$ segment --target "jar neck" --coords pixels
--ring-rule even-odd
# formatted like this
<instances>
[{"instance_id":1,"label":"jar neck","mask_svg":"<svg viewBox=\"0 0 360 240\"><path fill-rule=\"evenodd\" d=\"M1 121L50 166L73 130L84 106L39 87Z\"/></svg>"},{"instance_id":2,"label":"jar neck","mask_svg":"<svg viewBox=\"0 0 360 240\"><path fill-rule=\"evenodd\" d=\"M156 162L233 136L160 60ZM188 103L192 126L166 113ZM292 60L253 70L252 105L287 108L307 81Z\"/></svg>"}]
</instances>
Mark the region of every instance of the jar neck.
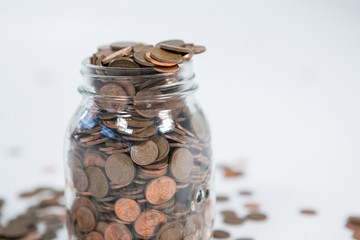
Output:
<instances>
[{"instance_id":1,"label":"jar neck","mask_svg":"<svg viewBox=\"0 0 360 240\"><path fill-rule=\"evenodd\" d=\"M129 101L135 98L151 101L163 101L167 99L178 98L182 98L192 94L197 90L198 86L194 80L195 76L193 69L192 61L186 61L180 64L177 72L173 73L160 73L149 67L143 68L126 68L128 69L106 67L90 64L89 58L83 60L81 67L82 82L79 88L79 92L85 96L92 98L106 98Z\"/></svg>"}]
</instances>

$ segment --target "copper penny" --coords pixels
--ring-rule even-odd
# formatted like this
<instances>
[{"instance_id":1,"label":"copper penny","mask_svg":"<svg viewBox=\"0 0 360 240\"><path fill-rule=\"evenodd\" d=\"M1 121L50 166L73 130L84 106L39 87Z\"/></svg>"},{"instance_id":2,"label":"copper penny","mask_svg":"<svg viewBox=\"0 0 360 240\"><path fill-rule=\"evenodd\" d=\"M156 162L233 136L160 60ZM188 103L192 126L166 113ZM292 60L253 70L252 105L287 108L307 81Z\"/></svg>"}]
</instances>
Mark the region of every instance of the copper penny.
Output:
<instances>
[{"instance_id":1,"label":"copper penny","mask_svg":"<svg viewBox=\"0 0 360 240\"><path fill-rule=\"evenodd\" d=\"M193 50L193 48L186 47L182 47L181 45L176 46L171 44L163 43L164 44L160 44L159 46L161 49L168 50L180 53L191 53Z\"/></svg>"},{"instance_id":2,"label":"copper penny","mask_svg":"<svg viewBox=\"0 0 360 240\"><path fill-rule=\"evenodd\" d=\"M161 73L174 73L178 71L179 70L179 66L177 65L170 67L154 67L154 70Z\"/></svg>"},{"instance_id":3,"label":"copper penny","mask_svg":"<svg viewBox=\"0 0 360 240\"><path fill-rule=\"evenodd\" d=\"M254 221L263 221L267 219L267 216L264 214L255 212L253 213L248 214L246 218Z\"/></svg>"},{"instance_id":4,"label":"copper penny","mask_svg":"<svg viewBox=\"0 0 360 240\"><path fill-rule=\"evenodd\" d=\"M170 163L170 170L173 176L178 180L185 180L189 178L193 167L193 157L190 151L186 148L178 148L173 152Z\"/></svg>"},{"instance_id":5,"label":"copper penny","mask_svg":"<svg viewBox=\"0 0 360 240\"><path fill-rule=\"evenodd\" d=\"M134 100L135 109L137 113L146 118L153 118L157 117L159 113L159 109L151 108L148 107L149 103L150 103L149 99L161 95L161 91L155 90L144 89L137 92L136 96Z\"/></svg>"},{"instance_id":6,"label":"copper penny","mask_svg":"<svg viewBox=\"0 0 360 240\"><path fill-rule=\"evenodd\" d=\"M95 151L87 150L89 151L85 151L84 156L84 166L86 167L93 166L104 167L105 163L105 161L104 157L99 154Z\"/></svg>"},{"instance_id":7,"label":"copper penny","mask_svg":"<svg viewBox=\"0 0 360 240\"><path fill-rule=\"evenodd\" d=\"M132 240L133 238L131 233L127 227L123 224L119 223L110 223L105 230L104 235L104 239L107 240Z\"/></svg>"},{"instance_id":8,"label":"copper penny","mask_svg":"<svg viewBox=\"0 0 360 240\"><path fill-rule=\"evenodd\" d=\"M198 54L202 53L206 51L206 47L204 46L199 45L195 45L194 47L193 45L193 52L196 54Z\"/></svg>"},{"instance_id":9,"label":"copper penny","mask_svg":"<svg viewBox=\"0 0 360 240\"><path fill-rule=\"evenodd\" d=\"M156 179L154 179L147 184L145 191L145 196L149 203L156 205L164 203L170 200L174 195L176 191L176 183L172 178L165 176L163 176Z\"/></svg>"},{"instance_id":10,"label":"copper penny","mask_svg":"<svg viewBox=\"0 0 360 240\"><path fill-rule=\"evenodd\" d=\"M127 96L126 92L120 85L113 83L108 83L101 87L99 91L99 94L106 96Z\"/></svg>"},{"instance_id":11,"label":"copper penny","mask_svg":"<svg viewBox=\"0 0 360 240\"><path fill-rule=\"evenodd\" d=\"M111 49L115 50L115 51L123 49L127 47L134 47L141 44L139 44L139 43L131 41L119 41L121 42L117 42L113 43L110 45Z\"/></svg>"},{"instance_id":12,"label":"copper penny","mask_svg":"<svg viewBox=\"0 0 360 240\"><path fill-rule=\"evenodd\" d=\"M168 40L162 41L158 43L154 46L159 47L160 47L160 45L164 44L168 44L174 46L181 46L185 44L185 42L183 40L179 39L172 39Z\"/></svg>"},{"instance_id":13,"label":"copper penny","mask_svg":"<svg viewBox=\"0 0 360 240\"><path fill-rule=\"evenodd\" d=\"M126 55L131 52L132 48L133 47L126 47L113 53L105 57L102 61L103 64L107 64L111 62L113 59L125 56Z\"/></svg>"},{"instance_id":14,"label":"copper penny","mask_svg":"<svg viewBox=\"0 0 360 240\"><path fill-rule=\"evenodd\" d=\"M93 196L97 198L101 198L105 197L108 193L109 189L109 186L106 177L101 169L97 167L89 167L85 170L89 180L89 186L88 190Z\"/></svg>"},{"instance_id":15,"label":"copper penny","mask_svg":"<svg viewBox=\"0 0 360 240\"><path fill-rule=\"evenodd\" d=\"M301 214L306 215L316 215L317 214L316 210L312 209L301 209L300 212Z\"/></svg>"},{"instance_id":16,"label":"copper penny","mask_svg":"<svg viewBox=\"0 0 360 240\"><path fill-rule=\"evenodd\" d=\"M153 142L149 140L142 143L134 145L131 148L131 152L130 152L132 160L137 164L142 166L144 165L148 165L152 163L157 159L158 155L158 149L157 145Z\"/></svg>"},{"instance_id":17,"label":"copper penny","mask_svg":"<svg viewBox=\"0 0 360 240\"><path fill-rule=\"evenodd\" d=\"M125 154L118 154L114 155L111 155L106 161L105 166L105 170L106 174L111 181L113 183L125 186L130 184L134 178L135 174L135 167L133 162L129 156Z\"/></svg>"},{"instance_id":18,"label":"copper penny","mask_svg":"<svg viewBox=\"0 0 360 240\"><path fill-rule=\"evenodd\" d=\"M158 152L158 156L156 160L156 162L163 160L168 154L170 149L170 147L169 143L164 137L157 135L154 136L149 139L154 142L157 146L159 151Z\"/></svg>"},{"instance_id":19,"label":"copper penny","mask_svg":"<svg viewBox=\"0 0 360 240\"><path fill-rule=\"evenodd\" d=\"M75 217L76 215L76 220L80 230L86 232L92 231L95 227L96 226L96 222L95 217L92 212L88 207L82 206L76 211Z\"/></svg>"},{"instance_id":20,"label":"copper penny","mask_svg":"<svg viewBox=\"0 0 360 240\"><path fill-rule=\"evenodd\" d=\"M161 226L167 222L167 216L157 210L153 209L151 209L141 213L134 223L134 228L137 234L144 238L150 238L154 236L158 231Z\"/></svg>"},{"instance_id":21,"label":"copper penny","mask_svg":"<svg viewBox=\"0 0 360 240\"><path fill-rule=\"evenodd\" d=\"M134 61L141 65L150 67L154 66L154 64L148 61L145 56L147 51L139 51L134 53Z\"/></svg>"},{"instance_id":22,"label":"copper penny","mask_svg":"<svg viewBox=\"0 0 360 240\"><path fill-rule=\"evenodd\" d=\"M94 232L90 232L86 237L85 240L104 240L104 238L102 234L98 232L92 231Z\"/></svg>"},{"instance_id":23,"label":"copper penny","mask_svg":"<svg viewBox=\"0 0 360 240\"><path fill-rule=\"evenodd\" d=\"M151 53L149 52L148 51L145 55L146 60L147 60L153 64L157 66L161 66L166 67L176 66L177 64L178 63L174 63L164 62L158 61L152 57L151 58Z\"/></svg>"},{"instance_id":24,"label":"copper penny","mask_svg":"<svg viewBox=\"0 0 360 240\"><path fill-rule=\"evenodd\" d=\"M159 240L181 240L183 236L183 225L179 222L170 222L172 223L167 223L162 226L158 231L156 239Z\"/></svg>"},{"instance_id":25,"label":"copper penny","mask_svg":"<svg viewBox=\"0 0 360 240\"><path fill-rule=\"evenodd\" d=\"M181 62L182 60L182 55L161 49L162 48L158 48L154 47L150 52L150 56L154 59L161 62L169 63L173 63L177 64Z\"/></svg>"},{"instance_id":26,"label":"copper penny","mask_svg":"<svg viewBox=\"0 0 360 240\"><path fill-rule=\"evenodd\" d=\"M138 203L132 199L122 198L115 203L114 208L115 213L118 218L123 221L128 222L133 222L139 215L141 211L141 209Z\"/></svg>"},{"instance_id":27,"label":"copper penny","mask_svg":"<svg viewBox=\"0 0 360 240\"><path fill-rule=\"evenodd\" d=\"M194 132L200 139L205 140L206 140L208 136L208 132L207 131L205 119L203 117L199 112L195 113L194 113L191 118L191 125L192 129Z\"/></svg>"},{"instance_id":28,"label":"copper penny","mask_svg":"<svg viewBox=\"0 0 360 240\"><path fill-rule=\"evenodd\" d=\"M213 237L216 239L228 239L230 236L231 235L227 232L222 230L214 230L213 233Z\"/></svg>"},{"instance_id":29,"label":"copper penny","mask_svg":"<svg viewBox=\"0 0 360 240\"><path fill-rule=\"evenodd\" d=\"M113 67L128 68L139 68L138 64L134 62L131 58L125 57L117 57L119 58L115 58L109 63L109 67Z\"/></svg>"}]
</instances>

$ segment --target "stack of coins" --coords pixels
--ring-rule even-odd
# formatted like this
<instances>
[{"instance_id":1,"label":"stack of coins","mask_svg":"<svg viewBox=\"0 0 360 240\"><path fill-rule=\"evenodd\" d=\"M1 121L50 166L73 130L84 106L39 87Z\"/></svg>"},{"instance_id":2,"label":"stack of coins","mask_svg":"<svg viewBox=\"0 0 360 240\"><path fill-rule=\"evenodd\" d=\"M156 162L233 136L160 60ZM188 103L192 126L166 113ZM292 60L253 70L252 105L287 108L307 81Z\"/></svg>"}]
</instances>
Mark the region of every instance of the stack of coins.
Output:
<instances>
[{"instance_id":1,"label":"stack of coins","mask_svg":"<svg viewBox=\"0 0 360 240\"><path fill-rule=\"evenodd\" d=\"M67 155L70 179L68 186L75 197L67 212L67 228L70 235L78 239L165 239L209 239L211 235L213 201L211 179L212 172L211 159L210 136L205 118L197 103L189 103L179 98L159 103L150 99L159 97L169 85L174 87L172 91L179 85L175 76L138 81L135 77L125 81L107 81L102 79L94 85L99 96L134 96L125 102L98 97L84 112L77 124L71 131L70 140L70 147ZM128 42L116 43L103 47L91 58L90 63L116 69L150 67L157 72L168 74L179 68L178 64L191 58L192 55L205 51L204 47L188 44L180 40L168 40L153 46Z\"/></svg>"}]
</instances>

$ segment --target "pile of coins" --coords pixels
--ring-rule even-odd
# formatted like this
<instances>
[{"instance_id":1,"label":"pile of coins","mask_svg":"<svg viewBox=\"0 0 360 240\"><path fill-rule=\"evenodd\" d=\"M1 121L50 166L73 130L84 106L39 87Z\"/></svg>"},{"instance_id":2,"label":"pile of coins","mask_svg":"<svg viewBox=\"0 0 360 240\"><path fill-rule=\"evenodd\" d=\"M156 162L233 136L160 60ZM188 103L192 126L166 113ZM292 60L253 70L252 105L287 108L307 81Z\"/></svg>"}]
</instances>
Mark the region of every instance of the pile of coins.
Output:
<instances>
[{"instance_id":1,"label":"pile of coins","mask_svg":"<svg viewBox=\"0 0 360 240\"><path fill-rule=\"evenodd\" d=\"M22 193L19 197L24 198L37 197L37 204L28 208L25 212L9 222L6 226L0 226L0 239L4 240L8 239L45 240L56 239L56 232L63 227L63 223L65 219L65 209L63 203L63 191L58 191L52 188L38 188L31 191ZM0 212L4 202L4 200L0 200ZM43 226L40 232L40 225L46 226L44 230Z\"/></svg>"},{"instance_id":2,"label":"pile of coins","mask_svg":"<svg viewBox=\"0 0 360 240\"><path fill-rule=\"evenodd\" d=\"M191 58L192 55L205 51L204 47L186 43L180 40L167 40L154 46L130 42L122 42L103 47L90 59L90 63L114 69L131 68L150 68L159 73L167 73L159 78L154 74L152 78L143 79L136 77L117 80L101 77L93 82L98 97L90 103L70 130L69 149L67 156L69 169L68 194L74 196L73 202L67 208L67 227L69 235L77 239L157 239L161 240L202 239L209 239L211 235L213 204L211 177L212 173L210 136L206 120L198 104L178 97L156 102L169 88L174 94L181 86L181 76L174 73L179 69L179 64ZM125 101L109 99L108 96L119 96L134 97Z\"/></svg>"},{"instance_id":3,"label":"pile of coins","mask_svg":"<svg viewBox=\"0 0 360 240\"><path fill-rule=\"evenodd\" d=\"M199 54L205 52L206 48L200 45L195 45L191 43L186 43L182 40L175 39L173 40L168 40L157 43L155 46L136 42L117 42L99 47L97 52L93 54L90 60L91 64L114 68L129 68L133 69L142 68L152 68L157 72L168 73L172 73L177 71L181 62L190 60L195 54Z\"/></svg>"}]
</instances>

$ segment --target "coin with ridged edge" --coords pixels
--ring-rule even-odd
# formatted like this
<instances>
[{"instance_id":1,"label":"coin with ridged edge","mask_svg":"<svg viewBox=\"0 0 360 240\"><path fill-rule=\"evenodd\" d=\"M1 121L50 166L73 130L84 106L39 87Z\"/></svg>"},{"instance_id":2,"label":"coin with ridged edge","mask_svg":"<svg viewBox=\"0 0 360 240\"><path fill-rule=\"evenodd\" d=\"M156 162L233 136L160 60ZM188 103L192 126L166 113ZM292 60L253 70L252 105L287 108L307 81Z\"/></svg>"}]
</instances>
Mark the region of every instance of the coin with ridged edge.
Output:
<instances>
[{"instance_id":1,"label":"coin with ridged edge","mask_svg":"<svg viewBox=\"0 0 360 240\"><path fill-rule=\"evenodd\" d=\"M101 169L97 167L87 167L85 171L89 179L89 187L88 191L95 197L97 198L101 198L105 197L108 193L109 189L109 186L106 177Z\"/></svg>"},{"instance_id":2,"label":"coin with ridged edge","mask_svg":"<svg viewBox=\"0 0 360 240\"><path fill-rule=\"evenodd\" d=\"M114 211L117 217L121 220L127 222L134 222L139 215L141 211L141 209L138 203L134 200L125 198L118 199L114 206Z\"/></svg>"},{"instance_id":3,"label":"coin with ridged edge","mask_svg":"<svg viewBox=\"0 0 360 240\"><path fill-rule=\"evenodd\" d=\"M132 160L137 164L142 166L151 164L152 163L157 159L158 153L158 149L157 145L153 142L149 140L142 143L133 145L131 148L131 152L130 152Z\"/></svg>"},{"instance_id":4,"label":"coin with ridged edge","mask_svg":"<svg viewBox=\"0 0 360 240\"><path fill-rule=\"evenodd\" d=\"M150 52L151 57L158 61L168 63L175 63L177 64L181 62L182 60L182 55L180 54L175 53L158 48L153 48Z\"/></svg>"}]
</instances>

